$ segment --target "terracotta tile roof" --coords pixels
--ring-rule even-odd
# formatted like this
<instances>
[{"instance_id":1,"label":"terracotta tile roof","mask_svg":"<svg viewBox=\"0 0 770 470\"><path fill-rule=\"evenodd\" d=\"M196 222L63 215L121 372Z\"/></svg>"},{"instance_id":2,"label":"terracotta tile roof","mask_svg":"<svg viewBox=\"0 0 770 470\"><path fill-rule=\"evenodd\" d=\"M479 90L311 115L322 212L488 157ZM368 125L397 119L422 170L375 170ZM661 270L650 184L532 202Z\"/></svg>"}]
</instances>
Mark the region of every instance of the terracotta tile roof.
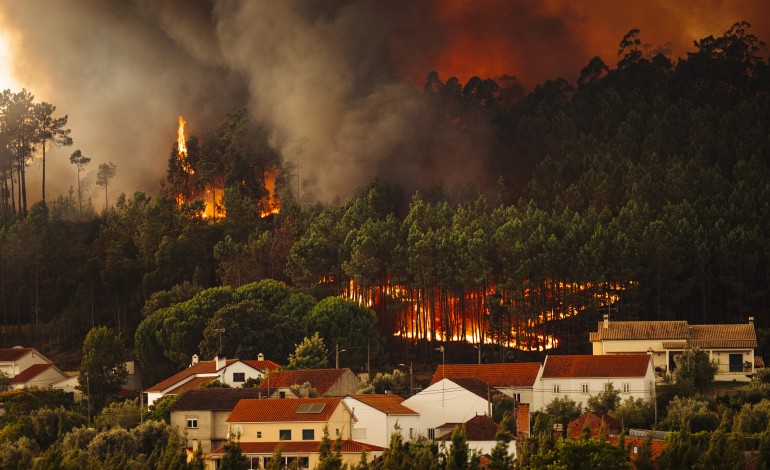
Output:
<instances>
[{"instance_id":1,"label":"terracotta tile roof","mask_svg":"<svg viewBox=\"0 0 770 470\"><path fill-rule=\"evenodd\" d=\"M431 380L430 384L436 383L443 378L469 377L478 379L494 387L532 387L540 367L540 363L536 362L528 363L506 363L484 364L453 364L439 365L436 370Z\"/></svg>"},{"instance_id":2,"label":"terracotta tile roof","mask_svg":"<svg viewBox=\"0 0 770 470\"><path fill-rule=\"evenodd\" d=\"M203 389L191 390L185 393L170 407L170 411L216 411L233 410L240 399L259 398L259 391L254 388L214 388L212 389Z\"/></svg>"},{"instance_id":3,"label":"terracotta tile roof","mask_svg":"<svg viewBox=\"0 0 770 470\"><path fill-rule=\"evenodd\" d=\"M281 367L280 365L272 361L268 360L244 360L240 362L242 362L257 370L264 372L267 370L273 371Z\"/></svg>"},{"instance_id":4,"label":"terracotta tile roof","mask_svg":"<svg viewBox=\"0 0 770 470\"><path fill-rule=\"evenodd\" d=\"M196 374L212 374L216 372L216 361L212 360L213 361L202 361L185 369L155 385L147 389L146 392L162 392L185 379Z\"/></svg>"},{"instance_id":5,"label":"terracotta tile roof","mask_svg":"<svg viewBox=\"0 0 770 470\"><path fill-rule=\"evenodd\" d=\"M301 453L303 454L314 453L318 453L320 445L320 441L279 441L277 442L240 442L241 451L245 454L272 454L277 446L282 446L282 455ZM381 452L386 450L385 448L350 440L343 440L341 450L342 453L352 453L359 454L362 452ZM221 447L213 451L211 455L220 455L224 453Z\"/></svg>"},{"instance_id":6,"label":"terracotta tile roof","mask_svg":"<svg viewBox=\"0 0 770 470\"><path fill-rule=\"evenodd\" d=\"M753 323L702 325L690 325L685 321L616 321L609 322L607 328L603 328L603 322L598 322L598 331L589 333L590 341L633 339L667 339L672 341L664 342L664 348L681 349L685 347L716 348L757 348L757 343L755 329Z\"/></svg>"},{"instance_id":7,"label":"terracotta tile roof","mask_svg":"<svg viewBox=\"0 0 770 470\"><path fill-rule=\"evenodd\" d=\"M183 370L146 390L146 392L164 392L171 387L189 377L201 374L213 374L217 372L216 365L216 360L202 361ZM227 359L225 367L229 366L237 362L241 362L253 368L264 372L266 369L273 370L281 366L272 361L266 360L261 361L251 360Z\"/></svg>"},{"instance_id":8,"label":"terracotta tile roof","mask_svg":"<svg viewBox=\"0 0 770 470\"><path fill-rule=\"evenodd\" d=\"M215 376L203 376L201 377L194 377L186 382L174 388L167 391L166 394L179 394L198 389L202 385L218 378Z\"/></svg>"},{"instance_id":9,"label":"terracotta tile roof","mask_svg":"<svg viewBox=\"0 0 770 470\"><path fill-rule=\"evenodd\" d=\"M332 398L310 398L288 399L244 399L239 401L228 418L227 422L247 423L260 422L285 422L289 421L304 422L326 422L339 405L342 399L338 397ZM318 413L301 412L301 406L311 404L324 405Z\"/></svg>"},{"instance_id":10,"label":"terracotta tile roof","mask_svg":"<svg viewBox=\"0 0 770 470\"><path fill-rule=\"evenodd\" d=\"M0 349L0 361L6 362L10 362L15 361L21 358L35 349L31 348L26 348L16 347L14 348L4 348Z\"/></svg>"},{"instance_id":11,"label":"terracotta tile roof","mask_svg":"<svg viewBox=\"0 0 770 470\"><path fill-rule=\"evenodd\" d=\"M418 413L401 404L404 400L404 398L400 396L392 394L357 394L348 396L359 401L388 415L418 415Z\"/></svg>"},{"instance_id":12,"label":"terracotta tile roof","mask_svg":"<svg viewBox=\"0 0 770 470\"><path fill-rule=\"evenodd\" d=\"M755 368L764 368L765 366L765 364L762 356L756 356L755 354L754 358L754 362Z\"/></svg>"},{"instance_id":13,"label":"terracotta tile roof","mask_svg":"<svg viewBox=\"0 0 770 470\"><path fill-rule=\"evenodd\" d=\"M688 325L687 321L610 321L607 328L603 328L603 322L598 322L598 330L595 335L590 336L591 341L626 339L686 339L688 334Z\"/></svg>"},{"instance_id":14,"label":"terracotta tile roof","mask_svg":"<svg viewBox=\"0 0 770 470\"><path fill-rule=\"evenodd\" d=\"M599 438L599 432L601 427L603 421L606 432L605 438L611 435L615 435L620 433L623 427L622 421L611 416L605 413L586 412L568 424L568 437L575 439L582 439L583 428L587 421L591 431L591 437L595 438Z\"/></svg>"},{"instance_id":15,"label":"terracotta tile roof","mask_svg":"<svg viewBox=\"0 0 770 470\"><path fill-rule=\"evenodd\" d=\"M474 394L486 400L492 400L495 396L503 394L490 385L478 379L463 377L459 377L457 378L447 379Z\"/></svg>"},{"instance_id":16,"label":"terracotta tile roof","mask_svg":"<svg viewBox=\"0 0 770 470\"><path fill-rule=\"evenodd\" d=\"M332 386L334 386L349 369L345 368L339 369L316 369L292 370L273 372L269 374L269 382L267 378L261 383L260 388L265 391L268 387L272 389L279 388L287 388L293 385L301 385L308 383L321 395L326 394Z\"/></svg>"},{"instance_id":17,"label":"terracotta tile roof","mask_svg":"<svg viewBox=\"0 0 770 470\"><path fill-rule=\"evenodd\" d=\"M675 341L671 342L663 341L662 345L664 349L686 349L688 343L685 341Z\"/></svg>"},{"instance_id":18,"label":"terracotta tile roof","mask_svg":"<svg viewBox=\"0 0 770 470\"><path fill-rule=\"evenodd\" d=\"M753 324L747 323L741 324L694 325L690 327L690 333L689 340L691 347L712 348L731 348L735 347L742 348L757 348L756 332Z\"/></svg>"},{"instance_id":19,"label":"terracotta tile roof","mask_svg":"<svg viewBox=\"0 0 770 470\"><path fill-rule=\"evenodd\" d=\"M486 415L477 415L465 423L466 431L466 437L467 441L495 441L497 432L499 427L497 423L490 417ZM451 440L452 433L457 424L453 423L446 423L438 428L448 428L448 432L443 435L439 440Z\"/></svg>"},{"instance_id":20,"label":"terracotta tile roof","mask_svg":"<svg viewBox=\"0 0 770 470\"><path fill-rule=\"evenodd\" d=\"M19 374L13 377L12 381L15 383L26 383L33 379L46 370L54 366L52 364L34 364L23 371Z\"/></svg>"},{"instance_id":21,"label":"terracotta tile roof","mask_svg":"<svg viewBox=\"0 0 770 470\"><path fill-rule=\"evenodd\" d=\"M630 354L626 355L548 355L544 364L542 378L568 378L572 377L581 378L642 377L646 375L650 362L650 357L646 354Z\"/></svg>"}]
</instances>

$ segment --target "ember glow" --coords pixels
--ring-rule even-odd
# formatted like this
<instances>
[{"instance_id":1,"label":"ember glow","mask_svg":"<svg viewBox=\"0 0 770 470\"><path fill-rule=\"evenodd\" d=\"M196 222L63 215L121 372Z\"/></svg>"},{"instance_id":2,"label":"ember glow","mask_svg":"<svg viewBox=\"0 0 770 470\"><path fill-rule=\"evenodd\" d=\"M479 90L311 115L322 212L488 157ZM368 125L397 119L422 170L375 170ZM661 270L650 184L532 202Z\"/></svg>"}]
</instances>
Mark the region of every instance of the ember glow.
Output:
<instances>
[{"instance_id":1,"label":"ember glow","mask_svg":"<svg viewBox=\"0 0 770 470\"><path fill-rule=\"evenodd\" d=\"M635 283L583 283L559 281L547 281L518 292L501 290L490 284L485 291L455 295L436 288L426 291L391 285L386 286L383 293L367 291L351 281L343 297L362 303L375 310L382 309L385 298L399 305L392 326L394 335L416 341L420 340L466 342L470 344L497 344L525 351L542 351L558 347L560 339L552 333L554 323L583 313L590 309L608 307L619 301L621 292L633 287ZM491 309L506 312L495 319L490 313ZM502 308L494 309L494 301Z\"/></svg>"}]
</instances>

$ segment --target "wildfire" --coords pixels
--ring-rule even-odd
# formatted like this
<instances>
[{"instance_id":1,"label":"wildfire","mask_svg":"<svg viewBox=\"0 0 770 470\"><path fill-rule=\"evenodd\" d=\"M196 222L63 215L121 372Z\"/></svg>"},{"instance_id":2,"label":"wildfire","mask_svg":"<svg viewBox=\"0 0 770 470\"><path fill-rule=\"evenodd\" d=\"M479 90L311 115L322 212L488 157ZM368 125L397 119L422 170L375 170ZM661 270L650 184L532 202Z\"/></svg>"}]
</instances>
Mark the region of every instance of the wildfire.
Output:
<instances>
[{"instance_id":1,"label":"wildfire","mask_svg":"<svg viewBox=\"0 0 770 470\"><path fill-rule=\"evenodd\" d=\"M278 214L280 211L280 203L275 194L275 187L278 170L274 169L269 169L265 171L265 176L264 180L265 186L268 192L267 205L260 213L261 217L265 217L272 214Z\"/></svg>"},{"instance_id":2,"label":"wildfire","mask_svg":"<svg viewBox=\"0 0 770 470\"><path fill-rule=\"evenodd\" d=\"M485 291L466 292L463 296L450 293L439 294L434 288L424 291L386 283L381 292L367 294L352 279L343 296L374 309L387 297L399 303L403 309L393 325L393 335L414 340L456 341L474 344L503 344L509 347L527 351L542 351L559 347L560 339L549 332L551 322L576 316L593 307L607 307L619 301L621 292L635 285L635 283L603 283L547 281L538 286L526 289L518 295L512 292L503 293L509 314L495 326L488 312L490 298L498 293L494 285L488 285Z\"/></svg>"},{"instance_id":3,"label":"wildfire","mask_svg":"<svg viewBox=\"0 0 770 470\"><path fill-rule=\"evenodd\" d=\"M185 137L185 128L186 122L182 116L180 115L178 119L178 147L177 158L179 165L188 175L192 175L195 173L188 160L188 155Z\"/></svg>"}]
</instances>

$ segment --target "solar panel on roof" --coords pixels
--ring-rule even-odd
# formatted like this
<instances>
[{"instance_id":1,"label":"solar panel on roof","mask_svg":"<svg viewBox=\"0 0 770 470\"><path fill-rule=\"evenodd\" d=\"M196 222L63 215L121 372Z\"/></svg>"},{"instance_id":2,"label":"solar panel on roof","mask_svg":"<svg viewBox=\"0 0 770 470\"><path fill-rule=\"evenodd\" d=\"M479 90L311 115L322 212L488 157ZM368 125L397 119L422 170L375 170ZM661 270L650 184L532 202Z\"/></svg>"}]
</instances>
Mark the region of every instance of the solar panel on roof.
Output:
<instances>
[{"instance_id":1,"label":"solar panel on roof","mask_svg":"<svg viewBox=\"0 0 770 470\"><path fill-rule=\"evenodd\" d=\"M325 407L325 403L313 403L315 404L311 404L308 413L320 413Z\"/></svg>"},{"instance_id":2,"label":"solar panel on roof","mask_svg":"<svg viewBox=\"0 0 770 470\"><path fill-rule=\"evenodd\" d=\"M305 404L300 404L297 408L295 412L296 413L300 414L309 413L310 408L313 404L303 403Z\"/></svg>"}]
</instances>

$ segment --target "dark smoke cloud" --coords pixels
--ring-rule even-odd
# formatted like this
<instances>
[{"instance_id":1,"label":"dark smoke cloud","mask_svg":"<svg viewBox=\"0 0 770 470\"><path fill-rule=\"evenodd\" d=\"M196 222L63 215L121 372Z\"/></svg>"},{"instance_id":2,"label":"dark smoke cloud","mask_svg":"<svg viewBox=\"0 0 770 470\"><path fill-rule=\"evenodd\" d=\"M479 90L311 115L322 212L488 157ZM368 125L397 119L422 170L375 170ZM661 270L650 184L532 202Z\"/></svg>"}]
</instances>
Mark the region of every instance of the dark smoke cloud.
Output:
<instances>
[{"instance_id":1,"label":"dark smoke cloud","mask_svg":"<svg viewBox=\"0 0 770 470\"><path fill-rule=\"evenodd\" d=\"M617 43L630 28L640 28L642 39L653 47L668 46L677 57L692 49L692 41L708 35L719 35L737 20L747 20L761 39L770 28L767 1L726 2L718 0L667 1L561 0L435 0L422 2L395 0L178 1L27 0L0 4L0 14L7 29L13 32L18 81L69 116L76 148L93 157L92 172L100 162L113 161L119 166L114 192L140 190L156 193L175 137L176 116L181 113L187 118L190 132L201 135L238 106L248 105L253 118L271 129L271 142L300 175L303 194L326 200L346 195L375 176L386 176L409 187L439 182L450 185L471 180L485 184L497 177L484 173L488 129L469 135L450 128L420 91L428 71L437 70L443 79L455 75L464 82L474 74L482 77L515 76L531 86L558 75L573 80L592 56L599 55L611 66L617 61ZM65 192L75 179L67 158L72 148L52 152L49 178L51 194Z\"/></svg>"}]
</instances>

